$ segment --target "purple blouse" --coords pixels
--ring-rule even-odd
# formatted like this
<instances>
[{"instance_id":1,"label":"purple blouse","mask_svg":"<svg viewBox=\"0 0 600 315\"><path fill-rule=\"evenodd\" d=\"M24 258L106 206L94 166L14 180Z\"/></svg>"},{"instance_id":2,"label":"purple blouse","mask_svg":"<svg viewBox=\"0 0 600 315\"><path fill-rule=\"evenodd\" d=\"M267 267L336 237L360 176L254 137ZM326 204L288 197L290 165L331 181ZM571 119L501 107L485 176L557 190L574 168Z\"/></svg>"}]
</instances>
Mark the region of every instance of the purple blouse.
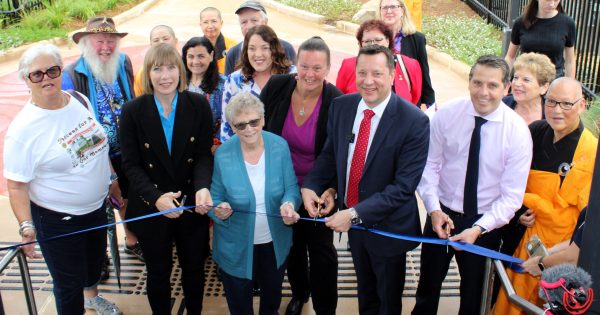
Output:
<instances>
[{"instance_id":1,"label":"purple blouse","mask_svg":"<svg viewBox=\"0 0 600 315\"><path fill-rule=\"evenodd\" d=\"M302 125L298 126L295 121L291 104L290 104L282 132L282 136L288 143L290 150L294 169L298 180L298 184L302 185L304 178L312 168L315 162L315 138L317 126L317 122L322 101L322 94L318 100L316 105L310 116Z\"/></svg>"}]
</instances>

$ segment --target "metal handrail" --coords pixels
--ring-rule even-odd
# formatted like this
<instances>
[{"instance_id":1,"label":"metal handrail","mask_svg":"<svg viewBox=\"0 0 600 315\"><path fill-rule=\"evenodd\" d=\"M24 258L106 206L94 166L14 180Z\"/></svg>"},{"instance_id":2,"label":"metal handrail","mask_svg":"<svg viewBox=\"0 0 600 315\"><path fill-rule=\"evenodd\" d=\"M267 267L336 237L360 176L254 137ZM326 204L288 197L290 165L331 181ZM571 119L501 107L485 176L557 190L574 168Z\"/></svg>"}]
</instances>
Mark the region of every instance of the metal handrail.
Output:
<instances>
[{"instance_id":1,"label":"metal handrail","mask_svg":"<svg viewBox=\"0 0 600 315\"><path fill-rule=\"evenodd\" d=\"M503 265L500 260L492 260L488 257L486 260L486 272L484 282L480 315L486 315L490 313L490 308L493 288L494 270L499 277L501 284L505 288L507 295L509 301L520 308L528 314L543 315L547 313L536 305L528 301L516 293L513 286Z\"/></svg>"},{"instance_id":2,"label":"metal handrail","mask_svg":"<svg viewBox=\"0 0 600 315\"><path fill-rule=\"evenodd\" d=\"M9 250L6 254L0 261L0 273L4 271L13 260L17 257L26 300L28 309L30 315L37 315L37 309L33 292L33 288L30 275L26 256L24 254L21 248L18 248ZM1 303L0 306L3 310L3 306Z\"/></svg>"}]
</instances>

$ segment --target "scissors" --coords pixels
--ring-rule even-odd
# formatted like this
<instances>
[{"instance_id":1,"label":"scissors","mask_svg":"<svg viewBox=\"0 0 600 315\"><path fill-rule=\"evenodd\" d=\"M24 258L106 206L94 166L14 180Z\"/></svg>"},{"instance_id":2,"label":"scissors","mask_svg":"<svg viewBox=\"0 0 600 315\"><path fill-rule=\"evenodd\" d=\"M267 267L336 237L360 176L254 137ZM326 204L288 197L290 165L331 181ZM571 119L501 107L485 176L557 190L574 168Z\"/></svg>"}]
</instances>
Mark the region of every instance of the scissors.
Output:
<instances>
[{"instance_id":1,"label":"scissors","mask_svg":"<svg viewBox=\"0 0 600 315\"><path fill-rule=\"evenodd\" d=\"M185 205L186 199L187 199L187 195L184 195L182 198L181 202L180 202L176 199L173 200L173 201L177 207L180 207L181 205ZM184 210L192 213L194 212L190 209L186 209Z\"/></svg>"},{"instance_id":2,"label":"scissors","mask_svg":"<svg viewBox=\"0 0 600 315\"><path fill-rule=\"evenodd\" d=\"M315 223L314 223L316 227L317 222L317 218L320 218L321 216L321 207L322 207L321 203L320 198L318 198L317 203L317 216L313 217L315 218L313 219Z\"/></svg>"}]
</instances>

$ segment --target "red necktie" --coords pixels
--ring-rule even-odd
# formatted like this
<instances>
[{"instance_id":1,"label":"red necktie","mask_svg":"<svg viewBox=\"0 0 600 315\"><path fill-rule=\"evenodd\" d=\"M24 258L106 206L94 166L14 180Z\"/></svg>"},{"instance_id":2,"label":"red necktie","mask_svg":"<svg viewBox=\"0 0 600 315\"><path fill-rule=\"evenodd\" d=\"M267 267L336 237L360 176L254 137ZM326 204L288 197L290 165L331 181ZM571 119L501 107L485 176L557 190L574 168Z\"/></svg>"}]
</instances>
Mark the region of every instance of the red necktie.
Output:
<instances>
[{"instance_id":1,"label":"red necktie","mask_svg":"<svg viewBox=\"0 0 600 315\"><path fill-rule=\"evenodd\" d=\"M371 119L374 115L374 111L367 109L362 112L364 116L361 122L357 141L354 150L350 169L346 205L350 208L359 202L358 186L362 175L367 151L370 132Z\"/></svg>"}]
</instances>

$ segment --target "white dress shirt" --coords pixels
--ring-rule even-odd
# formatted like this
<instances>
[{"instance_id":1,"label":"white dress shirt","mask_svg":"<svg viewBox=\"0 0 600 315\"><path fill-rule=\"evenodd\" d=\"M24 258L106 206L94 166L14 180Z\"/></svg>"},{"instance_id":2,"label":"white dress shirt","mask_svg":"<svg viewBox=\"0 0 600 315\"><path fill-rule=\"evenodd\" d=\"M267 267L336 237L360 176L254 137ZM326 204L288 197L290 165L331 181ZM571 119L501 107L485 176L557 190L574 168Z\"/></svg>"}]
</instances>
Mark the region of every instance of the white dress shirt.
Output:
<instances>
[{"instance_id":1,"label":"white dress shirt","mask_svg":"<svg viewBox=\"0 0 600 315\"><path fill-rule=\"evenodd\" d=\"M360 125L364 116L364 112L367 108L373 111L374 115L371 119L369 139L365 159L365 163L367 160L369 151L378 126L383 114L391 98L391 93L379 104L373 108L368 107L363 98L361 99L358 105L357 110L352 129L353 141L349 144L348 153L346 177L346 195L344 199L346 201L350 171L354 151L359 133Z\"/></svg>"},{"instance_id":2,"label":"white dress shirt","mask_svg":"<svg viewBox=\"0 0 600 315\"><path fill-rule=\"evenodd\" d=\"M532 157L532 142L529 130L524 120L502 102L494 112L482 117L489 121L481 127L481 141L479 165L478 194L478 213L483 216L475 223L489 231L507 224L521 206L525 190ZM470 98L461 98L441 106L431 122L429 152L426 166L417 190L424 202L428 214L435 210L441 210L440 202L452 210L458 212L462 212L465 180L471 135L475 124L474 116L480 116L475 110Z\"/></svg>"}]
</instances>

